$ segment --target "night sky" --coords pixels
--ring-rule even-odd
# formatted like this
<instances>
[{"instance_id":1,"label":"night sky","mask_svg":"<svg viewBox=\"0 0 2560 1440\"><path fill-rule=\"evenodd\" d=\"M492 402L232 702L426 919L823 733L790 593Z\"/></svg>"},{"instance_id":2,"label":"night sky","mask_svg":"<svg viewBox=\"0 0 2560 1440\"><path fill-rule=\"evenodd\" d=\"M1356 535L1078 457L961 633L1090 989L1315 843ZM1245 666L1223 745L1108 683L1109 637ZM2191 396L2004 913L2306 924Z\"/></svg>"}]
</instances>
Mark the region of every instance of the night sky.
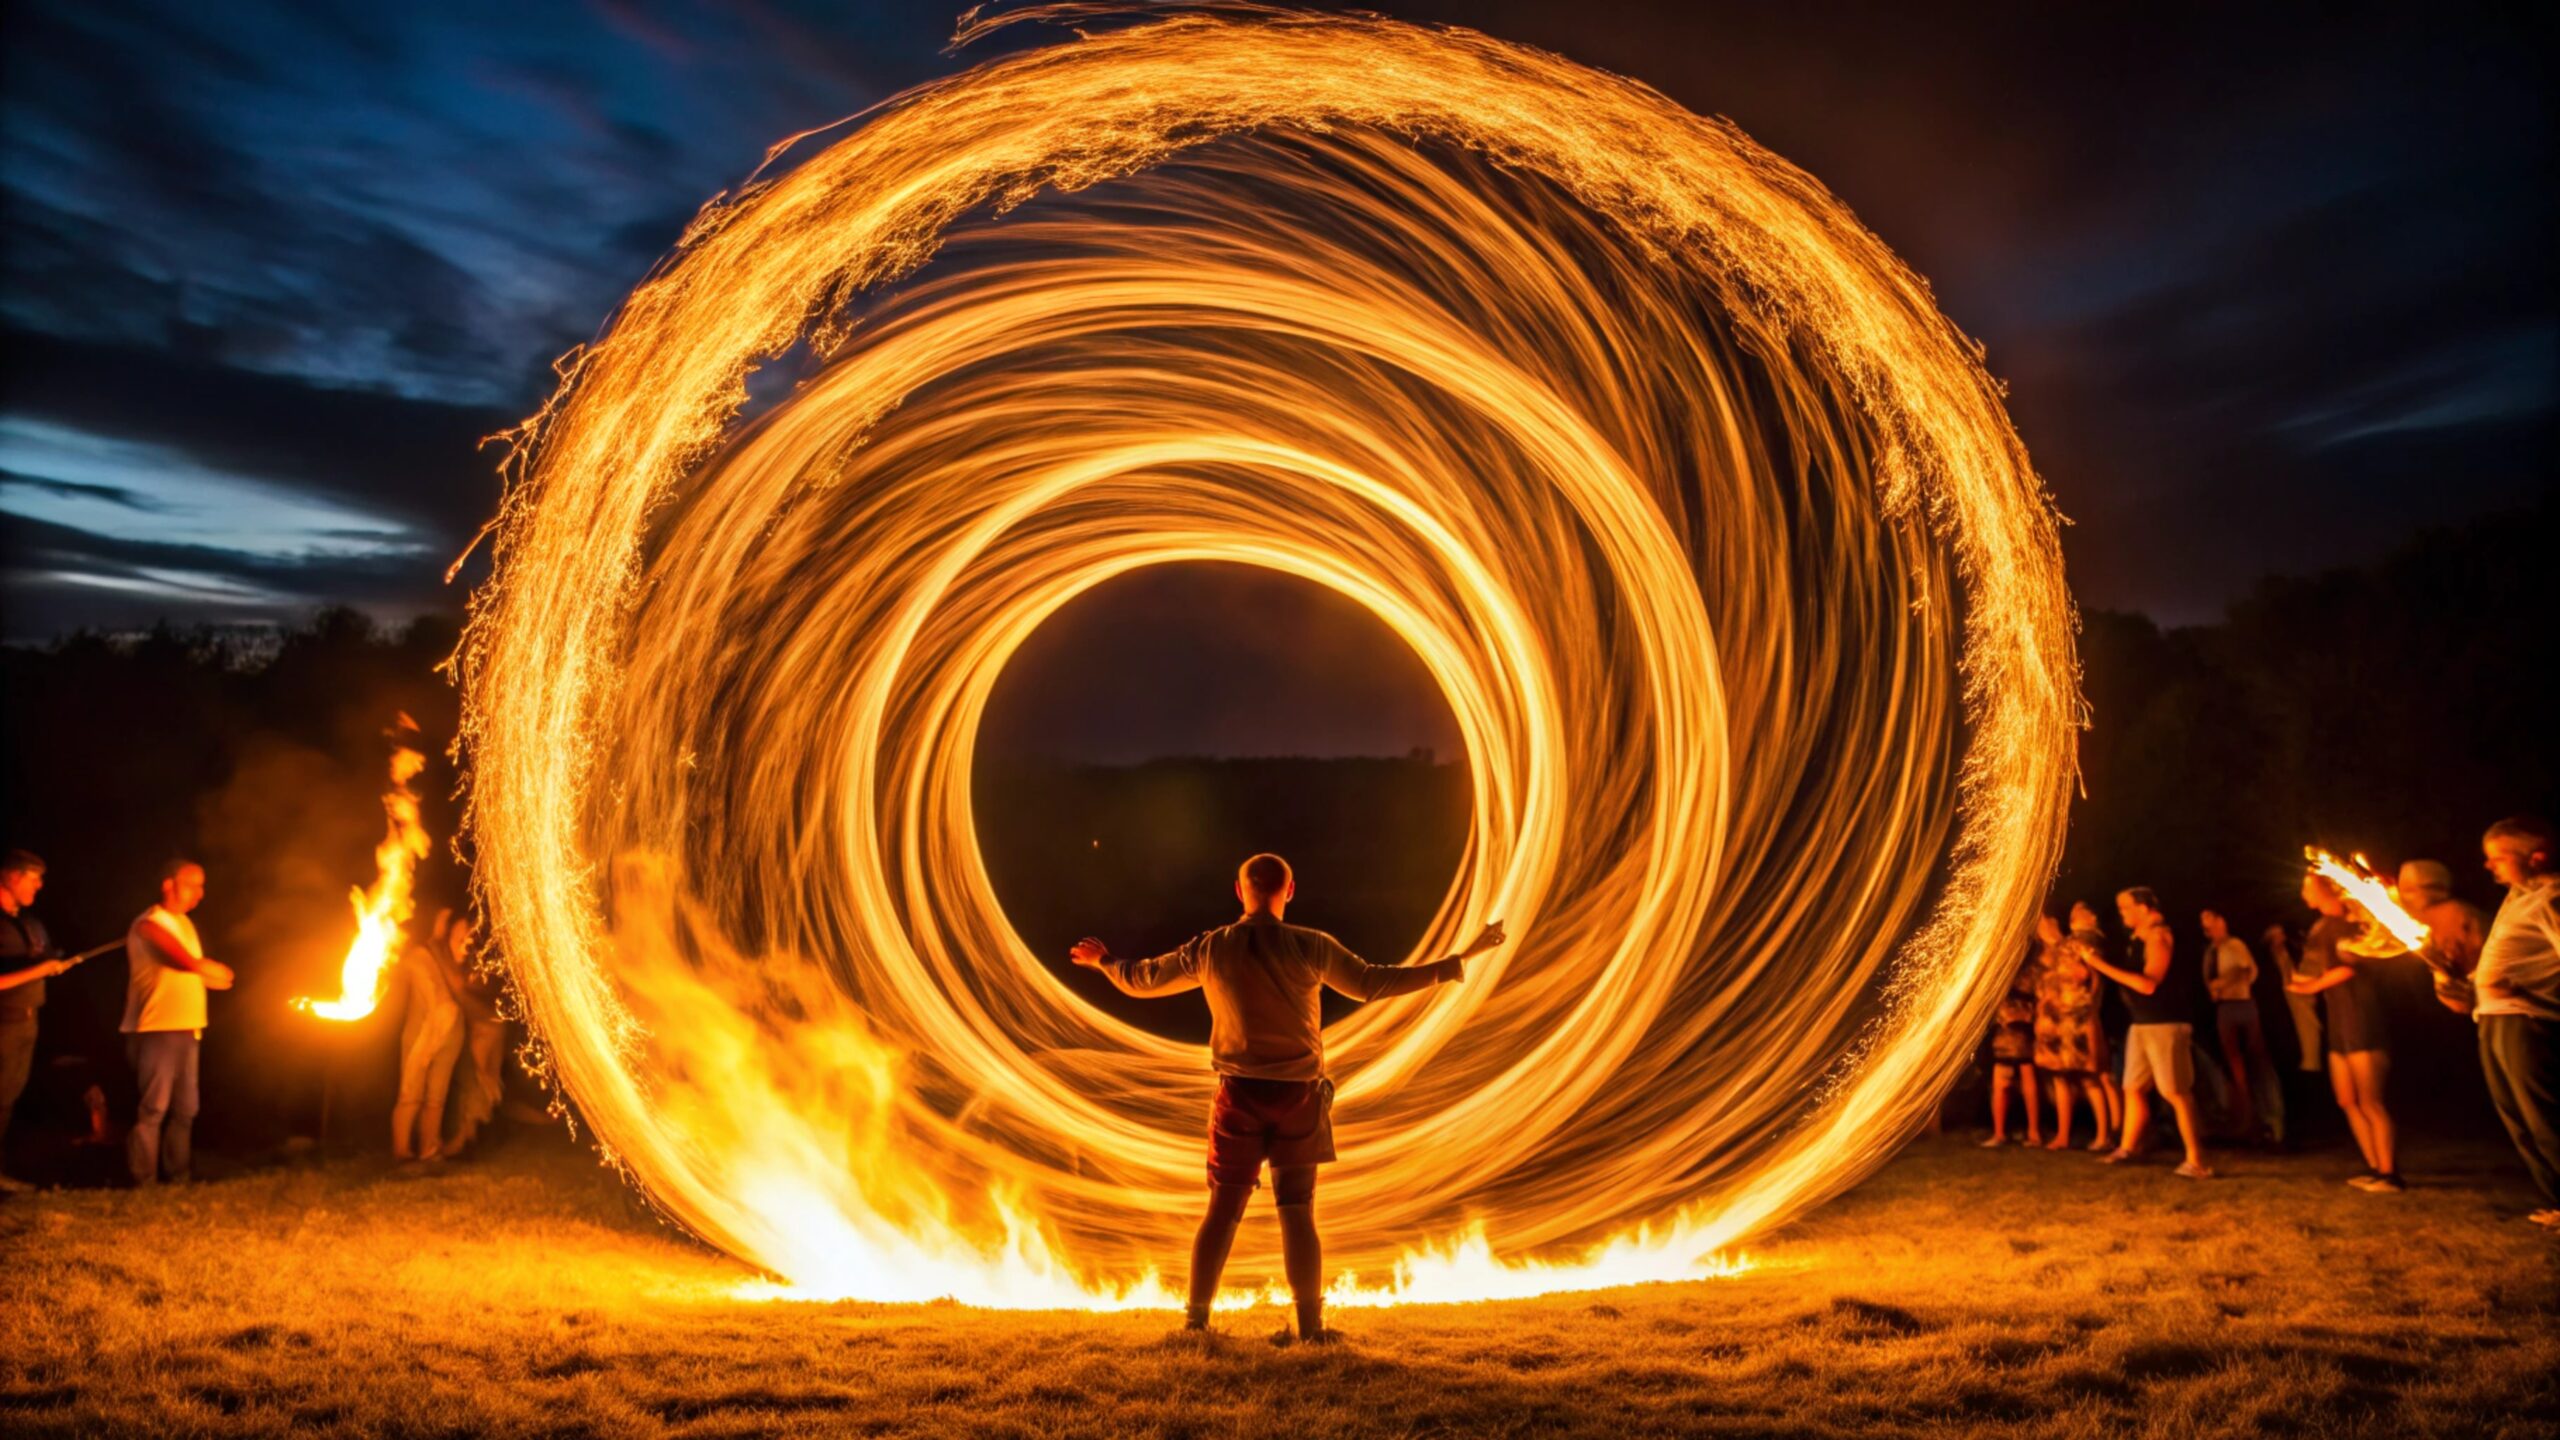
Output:
<instances>
[{"instance_id":1,"label":"night sky","mask_svg":"<svg viewBox=\"0 0 2560 1440\"><path fill-rule=\"evenodd\" d=\"M958 4L179 4L9 6L1 96L6 392L0 395L0 634L24 642L83 626L284 618L338 600L392 619L460 605L440 574L495 506L494 452L474 445L540 404L554 357L590 335L708 197L751 171L768 145L968 63L942 54ZM2054 6L1601 4L1372 5L1408 19L1457 20L1645 80L1696 111L1722 114L1822 179L1920 271L2012 389L2012 410L2066 515L2072 579L2084 603L2206 622L2260 577L2370 559L2416 528L2518 504L2551 484L2560 337L2555 321L2551 54L2515 7L2338 7L2320 19L2231 7L2147 17ZM1245 677L1271 662L1211 633L1236 606L1295 606L1304 642L1278 662L1334 677L1399 663L1364 619L1255 580L1199 576L1126 579L1072 610L1022 664L1140 691L1173 668ZM1392 677L1336 693L1326 723L1247 703L1184 718L1163 748L1378 752L1447 742L1446 719ZM1080 754L1148 747L1123 733L1050 740ZM1054 37L1028 27L997 37L1011 47Z\"/></svg>"}]
</instances>

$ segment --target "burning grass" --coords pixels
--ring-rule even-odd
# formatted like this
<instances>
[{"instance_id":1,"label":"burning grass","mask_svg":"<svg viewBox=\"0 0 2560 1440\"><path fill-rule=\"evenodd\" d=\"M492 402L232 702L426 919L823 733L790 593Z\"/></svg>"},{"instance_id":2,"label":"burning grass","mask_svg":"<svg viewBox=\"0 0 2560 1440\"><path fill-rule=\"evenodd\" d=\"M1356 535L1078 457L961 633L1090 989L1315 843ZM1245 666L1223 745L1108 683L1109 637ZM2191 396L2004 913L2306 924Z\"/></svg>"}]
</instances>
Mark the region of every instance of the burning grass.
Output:
<instances>
[{"instance_id":1,"label":"burning grass","mask_svg":"<svg viewBox=\"0 0 2560 1440\"><path fill-rule=\"evenodd\" d=\"M2368 1197L2342 1187L2344 1157L2232 1158L2213 1185L2103 1170L2079 1154L1982 1153L1953 1140L1917 1145L1861 1190L1751 1248L1754 1269L1733 1279L1494 1304L1342 1314L1350 1344L1314 1349L1273 1344L1279 1311L1247 1311L1206 1344L1173 1335L1167 1315L987 1314L946 1305L780 1304L736 1300L740 1268L667 1232L583 1155L523 1140L484 1163L413 1176L368 1159L282 1165L175 1192L47 1194L0 1203L0 1297L13 1331L0 1366L0 1431L38 1435L254 1435L301 1429L363 1435L1540 1435L1923 1433L2111 1437L2130 1434L2540 1435L2560 1421L2560 1280L2550 1239L2515 1219L2523 1197L2506 1155L2487 1145L2422 1149L2407 1197Z\"/></svg>"}]
</instances>

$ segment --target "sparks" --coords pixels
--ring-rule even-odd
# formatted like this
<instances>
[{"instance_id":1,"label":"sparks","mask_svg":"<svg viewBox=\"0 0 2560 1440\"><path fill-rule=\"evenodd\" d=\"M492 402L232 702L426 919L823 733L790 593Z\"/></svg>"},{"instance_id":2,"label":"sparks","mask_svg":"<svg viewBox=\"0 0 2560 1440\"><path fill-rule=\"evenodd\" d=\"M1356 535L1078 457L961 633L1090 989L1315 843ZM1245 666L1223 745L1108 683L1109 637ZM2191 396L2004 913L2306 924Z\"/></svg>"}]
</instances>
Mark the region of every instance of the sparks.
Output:
<instances>
[{"instance_id":1,"label":"sparks","mask_svg":"<svg viewBox=\"0 0 2560 1440\"><path fill-rule=\"evenodd\" d=\"M1442 687L1468 745L1472 839L1419 956L1502 916L1524 941L1448 991L1364 1007L1327 1031L1345 1152L1325 1181L1328 1254L1387 1301L1480 1299L1724 1273L1737 1243L1856 1183L1914 1130L1984 1023L2059 854L2080 710L2056 519L1974 348L1931 306L1925 286L1809 176L1647 88L1464 30L1264 12L1172 18L1001 59L903 97L788 171L705 213L527 428L461 658L480 888L555 1072L624 1171L673 1217L798 1293L1011 1306L1166 1304L1198 1209L1205 1058L1082 1005L1014 932L980 863L969 782L979 714L1007 657L1075 594L1141 565L1218 560L1280 569L1358 600L1409 643ZM750 370L805 343L823 367L750 426L736 424ZM1249 1226L1230 1273L1268 1273L1270 1242Z\"/></svg>"}]
</instances>

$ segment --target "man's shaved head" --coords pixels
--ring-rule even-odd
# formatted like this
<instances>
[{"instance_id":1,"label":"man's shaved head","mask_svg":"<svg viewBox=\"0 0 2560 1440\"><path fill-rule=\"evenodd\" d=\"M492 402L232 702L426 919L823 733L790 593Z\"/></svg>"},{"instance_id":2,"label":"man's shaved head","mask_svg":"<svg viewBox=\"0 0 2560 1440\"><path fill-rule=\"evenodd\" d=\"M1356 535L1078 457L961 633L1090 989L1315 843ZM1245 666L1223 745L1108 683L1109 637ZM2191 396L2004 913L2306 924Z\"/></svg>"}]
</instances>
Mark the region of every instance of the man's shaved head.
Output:
<instances>
[{"instance_id":1,"label":"man's shaved head","mask_svg":"<svg viewBox=\"0 0 2560 1440\"><path fill-rule=\"evenodd\" d=\"M1238 878L1241 886L1264 899L1276 898L1288 891L1293 882L1293 872L1287 861L1276 854L1262 853L1250 857L1239 867Z\"/></svg>"}]
</instances>

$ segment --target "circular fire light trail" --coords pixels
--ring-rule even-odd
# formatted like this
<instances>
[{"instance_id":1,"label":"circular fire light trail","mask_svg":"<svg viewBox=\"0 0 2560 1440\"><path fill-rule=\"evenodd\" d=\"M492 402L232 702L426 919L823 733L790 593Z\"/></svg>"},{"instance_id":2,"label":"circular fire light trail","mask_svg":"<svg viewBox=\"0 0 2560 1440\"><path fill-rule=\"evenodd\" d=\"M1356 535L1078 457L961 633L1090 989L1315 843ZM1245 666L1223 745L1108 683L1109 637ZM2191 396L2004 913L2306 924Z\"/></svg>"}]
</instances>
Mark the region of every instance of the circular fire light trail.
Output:
<instances>
[{"instance_id":1,"label":"circular fire light trail","mask_svg":"<svg viewBox=\"0 0 2560 1440\"><path fill-rule=\"evenodd\" d=\"M532 425L463 656L480 883L557 1074L612 1154L671 1216L802 1293L1023 1306L1163 1304L1202 1202L1206 1056L1086 1006L1010 928L979 857L969 780L977 725L1005 660L1061 604L1118 573L1180 560L1254 563L1337 589L1393 627L1438 679L1466 739L1474 808L1465 857L1415 958L1436 957L1497 916L1516 939L1457 986L1364 1007L1328 1032L1344 1153L1321 1198L1344 1299L1465 1300L1715 1273L1718 1252L1856 1181L1910 1133L1980 1032L2059 850L2079 703L2054 518L1973 346L1936 313L1924 285L1803 172L1641 86L1463 30L1258 13L1169 19L999 60L903 97L794 168L706 212ZM811 377L748 422L750 371L786 355ZM1270 1266L1253 1226L1233 1274Z\"/></svg>"}]
</instances>

